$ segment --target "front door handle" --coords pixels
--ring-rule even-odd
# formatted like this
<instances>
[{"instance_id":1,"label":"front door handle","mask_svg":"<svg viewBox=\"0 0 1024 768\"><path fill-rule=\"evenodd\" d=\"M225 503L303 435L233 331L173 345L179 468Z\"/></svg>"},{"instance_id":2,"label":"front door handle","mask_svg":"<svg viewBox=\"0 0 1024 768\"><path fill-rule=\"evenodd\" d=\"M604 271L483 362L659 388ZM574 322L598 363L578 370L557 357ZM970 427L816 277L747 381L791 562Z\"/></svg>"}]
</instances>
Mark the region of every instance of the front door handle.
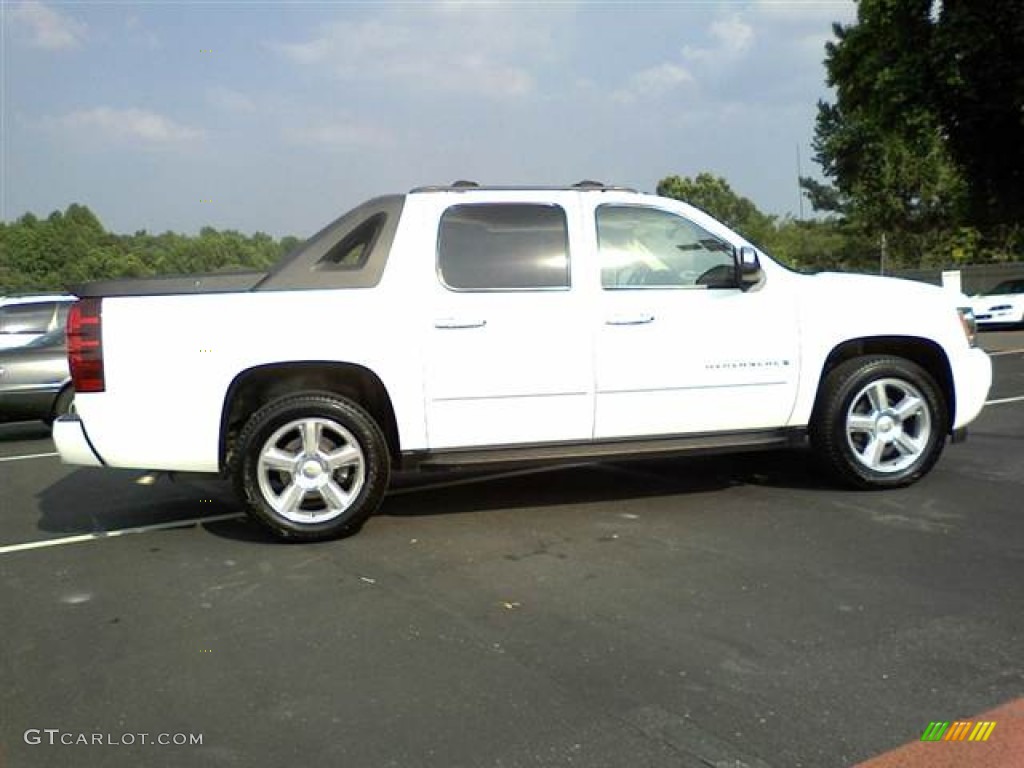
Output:
<instances>
[{"instance_id":1,"label":"front door handle","mask_svg":"<svg viewBox=\"0 0 1024 768\"><path fill-rule=\"evenodd\" d=\"M636 315L616 315L611 317L606 320L606 325L635 325L648 324L654 321L654 316L650 314L640 314Z\"/></svg>"},{"instance_id":2,"label":"front door handle","mask_svg":"<svg viewBox=\"0 0 1024 768\"><path fill-rule=\"evenodd\" d=\"M463 329L478 328L486 326L486 320L477 318L454 318L450 317L435 320L434 327L440 329Z\"/></svg>"}]
</instances>

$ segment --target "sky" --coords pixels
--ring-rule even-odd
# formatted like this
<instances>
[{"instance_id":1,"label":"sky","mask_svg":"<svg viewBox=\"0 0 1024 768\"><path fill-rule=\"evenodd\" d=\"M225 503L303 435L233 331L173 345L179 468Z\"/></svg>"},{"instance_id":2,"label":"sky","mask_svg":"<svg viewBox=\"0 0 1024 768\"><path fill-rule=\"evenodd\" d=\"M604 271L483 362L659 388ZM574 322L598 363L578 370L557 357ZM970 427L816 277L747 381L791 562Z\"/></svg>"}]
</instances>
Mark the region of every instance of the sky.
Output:
<instances>
[{"instance_id":1,"label":"sky","mask_svg":"<svg viewBox=\"0 0 1024 768\"><path fill-rule=\"evenodd\" d=\"M857 12L853 0L763 0L648 2L7 2L3 0L0 111L0 218L8 222L29 211L41 217L77 201L90 207L111 232L197 232L201 226L304 237L346 210L375 195L468 178L482 183L562 185L589 178L651 192L668 175L718 174L768 214L798 214L797 156L804 175L817 175L811 148L817 100L830 98L822 62L834 21L850 23Z\"/></svg>"}]
</instances>

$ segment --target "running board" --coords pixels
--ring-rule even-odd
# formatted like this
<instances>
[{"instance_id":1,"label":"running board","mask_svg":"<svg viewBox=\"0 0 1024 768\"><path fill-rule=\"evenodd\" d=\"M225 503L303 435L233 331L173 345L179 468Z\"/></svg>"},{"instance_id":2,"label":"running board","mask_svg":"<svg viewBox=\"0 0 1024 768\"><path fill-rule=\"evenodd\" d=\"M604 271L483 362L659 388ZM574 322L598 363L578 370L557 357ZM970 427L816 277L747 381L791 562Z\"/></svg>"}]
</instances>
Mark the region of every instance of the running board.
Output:
<instances>
[{"instance_id":1,"label":"running board","mask_svg":"<svg viewBox=\"0 0 1024 768\"><path fill-rule=\"evenodd\" d=\"M805 442L806 431L802 428L687 435L654 439L589 441L585 442L531 444L478 449L457 449L403 453L403 468L424 470L441 469L467 469L487 466L610 460L638 459L688 454L708 454L738 452L799 446Z\"/></svg>"}]
</instances>

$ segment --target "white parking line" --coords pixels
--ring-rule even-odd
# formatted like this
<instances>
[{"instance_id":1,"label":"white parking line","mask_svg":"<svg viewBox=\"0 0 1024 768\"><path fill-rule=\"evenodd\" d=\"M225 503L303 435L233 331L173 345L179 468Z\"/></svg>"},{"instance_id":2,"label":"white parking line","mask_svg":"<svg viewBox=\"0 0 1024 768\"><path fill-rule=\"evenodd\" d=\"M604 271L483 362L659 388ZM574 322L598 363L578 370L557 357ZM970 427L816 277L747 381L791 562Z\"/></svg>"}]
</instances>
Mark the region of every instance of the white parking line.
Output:
<instances>
[{"instance_id":1,"label":"white parking line","mask_svg":"<svg viewBox=\"0 0 1024 768\"><path fill-rule=\"evenodd\" d=\"M25 455L18 456L0 457L0 462L7 462L31 459L60 456L56 451L51 453L45 453Z\"/></svg>"},{"instance_id":2,"label":"white parking line","mask_svg":"<svg viewBox=\"0 0 1024 768\"><path fill-rule=\"evenodd\" d=\"M1024 349L1010 349L1012 350L994 351L988 353L990 357L1004 356L1024 353Z\"/></svg>"},{"instance_id":3,"label":"white parking line","mask_svg":"<svg viewBox=\"0 0 1024 768\"><path fill-rule=\"evenodd\" d=\"M231 513L221 515L174 521L130 528L96 532L54 539L0 546L0 554L4 554L53 547L82 542L161 530L193 526L198 524L216 522L246 517L244 513Z\"/></svg>"},{"instance_id":4,"label":"white parking line","mask_svg":"<svg viewBox=\"0 0 1024 768\"><path fill-rule=\"evenodd\" d=\"M1024 401L1024 396L1018 396L1014 397L1004 398L986 401L985 405L993 405L1011 403Z\"/></svg>"}]
</instances>

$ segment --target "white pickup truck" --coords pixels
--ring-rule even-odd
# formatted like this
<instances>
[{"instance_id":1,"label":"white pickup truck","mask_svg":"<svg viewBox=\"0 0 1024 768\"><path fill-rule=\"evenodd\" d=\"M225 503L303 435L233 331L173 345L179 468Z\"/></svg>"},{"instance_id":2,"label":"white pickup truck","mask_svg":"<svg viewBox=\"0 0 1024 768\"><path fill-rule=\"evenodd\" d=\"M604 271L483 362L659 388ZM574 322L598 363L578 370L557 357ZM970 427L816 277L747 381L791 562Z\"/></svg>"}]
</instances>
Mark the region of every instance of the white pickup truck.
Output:
<instances>
[{"instance_id":1,"label":"white pickup truck","mask_svg":"<svg viewBox=\"0 0 1024 768\"><path fill-rule=\"evenodd\" d=\"M567 188L498 188L463 182L372 199L330 224L268 273L100 282L73 288L80 299L69 317L69 357L77 393L75 412L56 421L53 438L65 463L229 475L247 512L283 537L312 540L352 533L375 511L387 490L391 468L462 468L511 463L616 459L706 451L741 451L809 442L839 480L862 487L897 487L914 482L933 468L949 435L959 438L984 405L991 381L990 358L975 346L973 318L938 288L900 280L837 274L803 275L785 268L705 213L678 201L585 181Z\"/></svg>"}]
</instances>

